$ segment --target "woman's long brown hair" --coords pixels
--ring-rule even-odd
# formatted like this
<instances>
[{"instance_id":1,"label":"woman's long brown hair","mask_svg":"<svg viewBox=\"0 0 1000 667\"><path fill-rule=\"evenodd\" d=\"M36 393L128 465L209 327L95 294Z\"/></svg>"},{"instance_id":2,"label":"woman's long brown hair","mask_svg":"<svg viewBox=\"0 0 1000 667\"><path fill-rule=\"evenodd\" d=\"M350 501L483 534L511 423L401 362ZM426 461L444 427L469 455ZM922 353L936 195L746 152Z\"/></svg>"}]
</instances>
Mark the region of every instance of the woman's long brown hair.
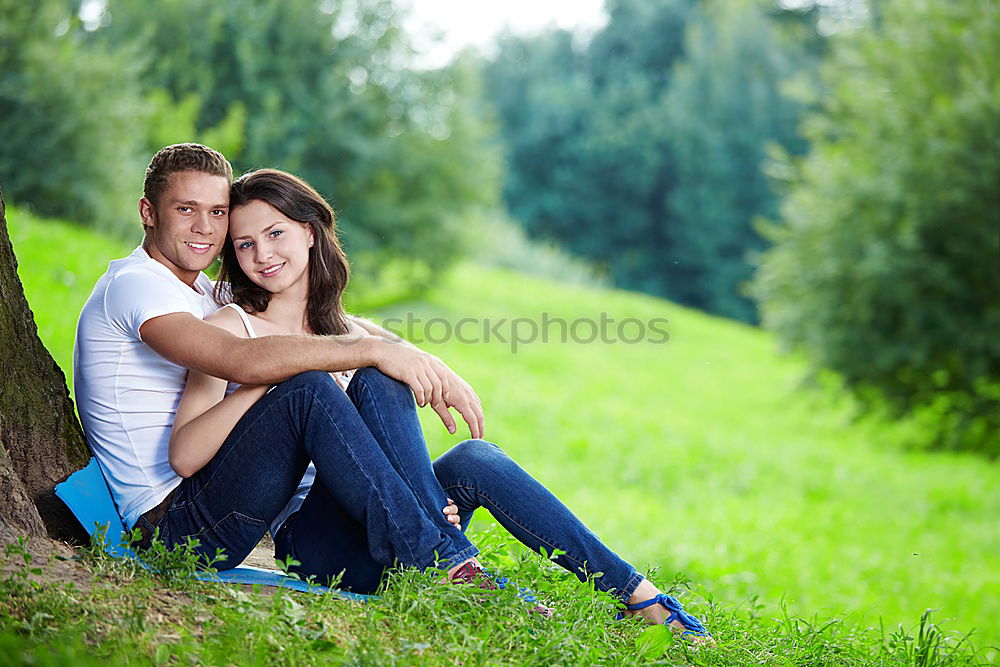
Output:
<instances>
[{"instance_id":1,"label":"woman's long brown hair","mask_svg":"<svg viewBox=\"0 0 1000 667\"><path fill-rule=\"evenodd\" d=\"M334 211L318 192L303 180L289 173L273 169L261 169L243 175L232 184L230 195L230 211L257 200L272 206L290 219L310 226L314 234L314 244L309 250L307 320L312 333L320 335L343 334L349 331L341 298L350 276L349 265L336 234ZM232 301L250 313L266 312L272 293L252 282L239 265L232 239L227 235L223 248L221 269L216 287L216 299L222 302L228 288L231 292Z\"/></svg>"}]
</instances>

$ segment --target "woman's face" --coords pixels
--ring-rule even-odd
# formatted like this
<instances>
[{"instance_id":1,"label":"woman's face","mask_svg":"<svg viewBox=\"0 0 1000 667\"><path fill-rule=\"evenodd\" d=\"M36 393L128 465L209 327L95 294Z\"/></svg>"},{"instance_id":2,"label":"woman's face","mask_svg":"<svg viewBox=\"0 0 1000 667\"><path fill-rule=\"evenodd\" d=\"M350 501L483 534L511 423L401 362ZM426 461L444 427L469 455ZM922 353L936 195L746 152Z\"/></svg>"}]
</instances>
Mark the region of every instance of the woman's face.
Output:
<instances>
[{"instance_id":1,"label":"woman's face","mask_svg":"<svg viewBox=\"0 0 1000 667\"><path fill-rule=\"evenodd\" d=\"M303 297L308 291L309 248L314 244L314 235L310 225L289 219L267 202L256 200L230 211L229 233L234 245L235 254L241 268L254 283L272 293L282 293L294 289L302 291Z\"/></svg>"}]
</instances>

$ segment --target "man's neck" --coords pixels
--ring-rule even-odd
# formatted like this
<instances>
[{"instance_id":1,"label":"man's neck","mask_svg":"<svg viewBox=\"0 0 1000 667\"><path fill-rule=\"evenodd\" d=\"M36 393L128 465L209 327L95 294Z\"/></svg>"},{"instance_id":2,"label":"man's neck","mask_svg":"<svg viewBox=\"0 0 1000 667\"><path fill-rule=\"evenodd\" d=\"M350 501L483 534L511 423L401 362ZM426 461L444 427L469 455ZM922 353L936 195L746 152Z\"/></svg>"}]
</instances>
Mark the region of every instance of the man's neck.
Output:
<instances>
[{"instance_id":1,"label":"man's neck","mask_svg":"<svg viewBox=\"0 0 1000 667\"><path fill-rule=\"evenodd\" d=\"M150 240L147 235L142 242L142 247L149 257L161 264L170 271L180 280L197 292L202 293L194 285L201 271L186 271L168 261Z\"/></svg>"}]
</instances>

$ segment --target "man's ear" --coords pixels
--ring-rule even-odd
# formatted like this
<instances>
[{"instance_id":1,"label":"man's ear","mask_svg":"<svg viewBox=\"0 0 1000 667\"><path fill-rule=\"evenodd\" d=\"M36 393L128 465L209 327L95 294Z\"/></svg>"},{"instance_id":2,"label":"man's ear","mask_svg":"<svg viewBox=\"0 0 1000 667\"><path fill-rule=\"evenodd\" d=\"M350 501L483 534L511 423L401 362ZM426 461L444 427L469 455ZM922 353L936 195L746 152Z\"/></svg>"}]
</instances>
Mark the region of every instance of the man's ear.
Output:
<instances>
[{"instance_id":1,"label":"man's ear","mask_svg":"<svg viewBox=\"0 0 1000 667\"><path fill-rule=\"evenodd\" d=\"M154 206L148 198L142 197L138 202L138 210L143 223L144 228L156 227L156 211Z\"/></svg>"}]
</instances>

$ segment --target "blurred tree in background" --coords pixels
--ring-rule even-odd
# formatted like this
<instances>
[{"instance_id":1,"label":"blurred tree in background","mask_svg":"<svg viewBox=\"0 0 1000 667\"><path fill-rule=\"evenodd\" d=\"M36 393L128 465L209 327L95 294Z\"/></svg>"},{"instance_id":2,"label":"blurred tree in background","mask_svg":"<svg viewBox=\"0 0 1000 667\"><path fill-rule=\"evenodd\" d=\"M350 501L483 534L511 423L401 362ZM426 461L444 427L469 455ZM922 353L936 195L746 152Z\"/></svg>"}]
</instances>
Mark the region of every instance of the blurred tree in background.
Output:
<instances>
[{"instance_id":1,"label":"blurred tree in background","mask_svg":"<svg viewBox=\"0 0 1000 667\"><path fill-rule=\"evenodd\" d=\"M459 64L432 72L410 69L410 47L391 0L319 3L312 0L201 3L193 0L107 0L86 26L80 22L78 2L51 0L29 6L2 0L0 95L4 152L0 160L0 179L13 201L31 205L41 213L114 226L122 235L138 236L135 202L141 191L143 169L154 151L170 142L199 141L224 151L239 171L264 166L280 167L305 177L335 204L356 277L355 290L385 284L390 295L418 291L440 270L462 256L481 210L497 208L500 155L485 142L490 128L473 109L478 96L476 75Z\"/></svg>"},{"instance_id":2,"label":"blurred tree in background","mask_svg":"<svg viewBox=\"0 0 1000 667\"><path fill-rule=\"evenodd\" d=\"M775 143L792 154L804 151L807 144L795 134L802 104L781 91L785 80L808 75L817 67L817 55L771 14L788 14L759 2L722 2L610 0L608 24L584 44L575 43L571 34L554 32L531 38L506 38L496 59L484 65L485 87L499 114L509 162L503 192L508 207L533 235L558 241L570 250L605 266L615 285L660 295L713 312L754 322L754 304L737 291L751 272L748 253L764 245L751 224L755 216L773 214L777 203L760 169L768 145Z\"/></svg>"},{"instance_id":3,"label":"blurred tree in background","mask_svg":"<svg viewBox=\"0 0 1000 667\"><path fill-rule=\"evenodd\" d=\"M578 192L569 194L575 203L562 225L570 225L570 235L594 236L588 247L572 243L583 255L604 264L615 285L661 295L680 296L670 290L668 275L676 266L676 227L672 222L666 196L675 187L677 166L671 143L671 129L664 119L665 96L674 65L682 55L684 32L696 4L688 0L653 3L631 0L619 0L608 4L609 24L595 35L580 58L590 84L589 94L577 108L581 117L580 132L572 138L578 147L576 166L556 165L556 169L573 170L567 179L573 181Z\"/></svg>"},{"instance_id":4,"label":"blurred tree in background","mask_svg":"<svg viewBox=\"0 0 1000 667\"><path fill-rule=\"evenodd\" d=\"M124 49L140 48L141 82L152 93L165 96L166 107L189 106L194 128L182 124L172 142L194 135L212 145L211 134L219 135L214 143L230 157L238 171L267 166L285 169L303 177L335 203L349 255L361 282L371 284L378 273L391 272L407 290L419 290L439 270L461 256L469 235L465 231L478 208L496 206L499 170L498 156L485 148L486 127L472 111L468 100L475 98L475 80L458 66L431 72L408 69L409 46L390 0L360 0L351 3L304 0L247 3L230 0L206 5L196 0L165 0L152 5L142 0L109 0L107 26L94 33L94 40ZM148 154L168 141L161 131L147 147ZM188 37L196 16L197 38Z\"/></svg>"},{"instance_id":5,"label":"blurred tree in background","mask_svg":"<svg viewBox=\"0 0 1000 667\"><path fill-rule=\"evenodd\" d=\"M498 55L483 67L484 89L498 111L503 142L508 154L503 193L507 207L532 236L555 240L569 250L604 267L615 285L666 295L662 269L648 270L674 258L666 195L675 183L675 167L661 104L673 64L682 52L683 32L695 2L689 0L649 3L636 0L615 0L608 3L609 23L587 43L576 43L571 32L555 31L530 38L509 36L501 41Z\"/></svg>"},{"instance_id":6,"label":"blurred tree in background","mask_svg":"<svg viewBox=\"0 0 1000 667\"><path fill-rule=\"evenodd\" d=\"M139 238L135 208L145 165L154 151L171 142L198 140L226 152L238 171L270 165L301 174L333 201L355 272L351 298L364 306L411 296L490 233L480 221L512 217L535 239L554 241L621 287L648 292L719 314L755 323L758 313L746 287L755 264L763 263L751 287L765 321L788 346L806 350L819 368L832 368L868 403L919 414L940 444L1000 453L1000 303L1000 26L1000 5L989 0L658 0L607 0L608 23L590 34L552 30L529 37L505 35L494 57L459 58L440 70L415 69L410 36L400 28L401 11L393 0L142 1L138 0L0 0L0 184L17 205ZM505 256L539 257L522 239Z\"/></svg>"},{"instance_id":7,"label":"blurred tree in background","mask_svg":"<svg viewBox=\"0 0 1000 667\"><path fill-rule=\"evenodd\" d=\"M1000 456L1000 220L1000 6L988 0L949 2L905 0L885 5L874 28L837 39L824 75L833 93L807 127L813 150L806 159L787 165L795 172L779 223L764 228L776 245L768 252L754 285L766 322L788 346L804 349L818 367L834 368L857 393L877 405L884 401L898 413L917 411L940 445L983 450Z\"/></svg>"},{"instance_id":8,"label":"blurred tree in background","mask_svg":"<svg viewBox=\"0 0 1000 667\"><path fill-rule=\"evenodd\" d=\"M50 216L62 216L96 225L103 229L125 229L135 217L136 194L141 187L144 164L135 151L135 139L141 131L144 110L132 63L110 51L85 45L83 27L75 12L75 3L59 0L40 0L30 3L0 0L0 182L9 201L29 203L40 213Z\"/></svg>"},{"instance_id":9,"label":"blurred tree in background","mask_svg":"<svg viewBox=\"0 0 1000 667\"><path fill-rule=\"evenodd\" d=\"M808 144L796 133L802 105L782 92L782 84L797 75L808 77L812 71L802 46L791 41L758 8L731 2L703 5L687 30L686 59L675 67L673 82L665 99L665 112L678 179L668 199L676 226L674 255L685 279L677 286L683 291L682 300L705 309L749 321L756 320L756 305L742 293L752 271L751 252L765 248L765 241L752 226L754 216L775 216L778 202L761 168L767 147L772 144L794 154L804 153Z\"/></svg>"}]
</instances>

